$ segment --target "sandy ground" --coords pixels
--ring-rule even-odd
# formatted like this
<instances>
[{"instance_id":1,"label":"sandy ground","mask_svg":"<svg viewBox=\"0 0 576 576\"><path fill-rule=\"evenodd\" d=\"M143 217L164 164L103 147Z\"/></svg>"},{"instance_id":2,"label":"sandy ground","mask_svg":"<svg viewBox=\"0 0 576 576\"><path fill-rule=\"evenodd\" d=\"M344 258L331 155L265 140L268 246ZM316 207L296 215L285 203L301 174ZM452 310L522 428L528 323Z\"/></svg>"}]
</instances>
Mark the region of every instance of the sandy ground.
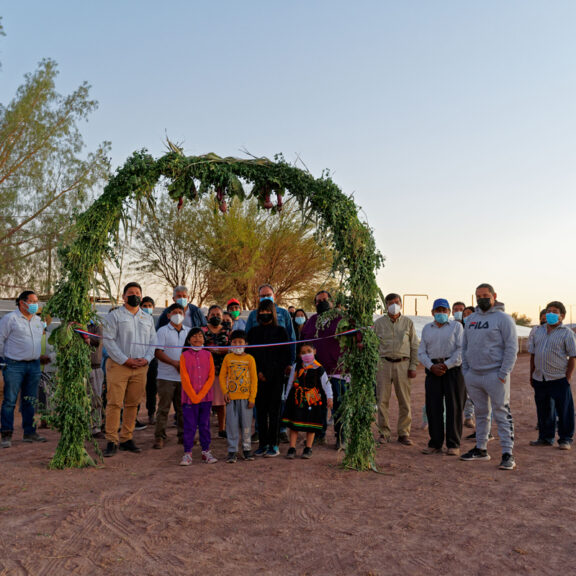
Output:
<instances>
[{"instance_id":1,"label":"sandy ground","mask_svg":"<svg viewBox=\"0 0 576 576\"><path fill-rule=\"evenodd\" d=\"M139 455L120 453L97 469L50 471L46 469L58 436L47 430L49 444L28 446L17 440L11 449L0 450L0 575L100 575L212 574L329 575L515 574L530 575L574 573L573 543L576 508L574 497L576 453L527 446L535 436L535 411L528 382L528 356L522 354L513 373L512 410L515 418L518 468L512 472L498 470L500 448L497 439L490 443L491 462L463 462L445 455L422 455L419 450L427 444L427 433L420 429L424 374L420 370L413 386L414 447L405 447L395 442L378 448L377 460L381 473L345 471L339 467L341 458L331 445L315 448L312 460L260 459L249 463L202 465L195 447L193 466L178 467L181 452L172 427L170 441L162 451L152 450L152 429L136 432L135 439L145 450ZM213 440L213 451L218 458L225 458L225 441ZM471 441L463 441L463 448L471 447Z\"/></svg>"}]
</instances>

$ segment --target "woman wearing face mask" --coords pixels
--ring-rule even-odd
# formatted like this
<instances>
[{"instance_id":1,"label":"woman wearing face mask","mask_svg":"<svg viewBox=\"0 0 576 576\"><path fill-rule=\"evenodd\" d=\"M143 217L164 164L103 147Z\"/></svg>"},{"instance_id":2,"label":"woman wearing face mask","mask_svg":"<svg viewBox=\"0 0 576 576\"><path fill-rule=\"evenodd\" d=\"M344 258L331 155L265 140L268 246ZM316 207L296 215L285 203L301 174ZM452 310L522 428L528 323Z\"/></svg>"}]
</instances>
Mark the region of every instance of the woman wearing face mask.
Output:
<instances>
[{"instance_id":1,"label":"woman wearing face mask","mask_svg":"<svg viewBox=\"0 0 576 576\"><path fill-rule=\"evenodd\" d=\"M258 389L256 400L259 439L260 445L253 455L258 456L274 457L279 455L279 433L282 389L285 372L290 363L290 347L287 345L250 348L250 353L255 357L258 376ZM289 342L288 335L284 327L278 325L275 304L270 300L262 300L259 304L257 312L257 319L258 325L251 329L247 337L249 345L266 345Z\"/></svg>"},{"instance_id":2,"label":"woman wearing face mask","mask_svg":"<svg viewBox=\"0 0 576 576\"><path fill-rule=\"evenodd\" d=\"M308 319L306 312L302 309L296 309L293 320L294 329L297 341L303 339L302 334L302 329L304 325Z\"/></svg>"},{"instance_id":3,"label":"woman wearing face mask","mask_svg":"<svg viewBox=\"0 0 576 576\"><path fill-rule=\"evenodd\" d=\"M207 347L213 346L221 348L215 349L209 349L213 357L215 368L214 395L212 403L212 409L217 414L219 430L218 435L219 438L226 438L226 406L224 398L219 382L219 375L223 360L228 351L225 347L229 345L229 337L230 331L223 324L223 311L221 307L217 305L211 305L207 314L207 327L203 328Z\"/></svg>"}]
</instances>

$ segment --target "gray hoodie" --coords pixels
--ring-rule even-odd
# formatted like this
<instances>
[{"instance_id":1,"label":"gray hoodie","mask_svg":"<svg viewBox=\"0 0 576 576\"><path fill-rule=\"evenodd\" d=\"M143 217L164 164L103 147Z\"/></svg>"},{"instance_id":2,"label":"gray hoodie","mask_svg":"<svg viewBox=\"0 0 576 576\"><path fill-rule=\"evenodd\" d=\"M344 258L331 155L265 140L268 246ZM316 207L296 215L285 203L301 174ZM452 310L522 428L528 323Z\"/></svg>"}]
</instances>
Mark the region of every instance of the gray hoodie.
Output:
<instances>
[{"instance_id":1,"label":"gray hoodie","mask_svg":"<svg viewBox=\"0 0 576 576\"><path fill-rule=\"evenodd\" d=\"M476 312L468 317L464 328L463 345L463 359L462 366L464 372L471 370L479 373L498 372L498 377L503 380L509 375L515 364L518 351L518 343L515 323L511 316L504 312L504 304L497 302L487 312L483 312L477 306Z\"/></svg>"}]
</instances>

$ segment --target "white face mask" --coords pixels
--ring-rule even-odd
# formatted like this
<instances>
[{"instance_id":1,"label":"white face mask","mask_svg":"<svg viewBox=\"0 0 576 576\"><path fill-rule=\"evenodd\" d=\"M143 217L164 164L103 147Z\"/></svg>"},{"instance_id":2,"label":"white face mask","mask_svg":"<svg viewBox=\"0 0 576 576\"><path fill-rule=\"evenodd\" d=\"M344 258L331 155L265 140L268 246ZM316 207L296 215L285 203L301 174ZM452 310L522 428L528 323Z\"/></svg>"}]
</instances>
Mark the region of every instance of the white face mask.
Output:
<instances>
[{"instance_id":1,"label":"white face mask","mask_svg":"<svg viewBox=\"0 0 576 576\"><path fill-rule=\"evenodd\" d=\"M244 353L245 349L246 348L240 347L235 347L237 348L232 348L232 352L238 355L242 355Z\"/></svg>"},{"instance_id":2,"label":"white face mask","mask_svg":"<svg viewBox=\"0 0 576 576\"><path fill-rule=\"evenodd\" d=\"M170 319L170 321L175 325L179 325L183 323L184 317L182 314L173 314Z\"/></svg>"},{"instance_id":3,"label":"white face mask","mask_svg":"<svg viewBox=\"0 0 576 576\"><path fill-rule=\"evenodd\" d=\"M200 346L190 346L190 350L191 349L194 351L199 351L203 348Z\"/></svg>"},{"instance_id":4,"label":"white face mask","mask_svg":"<svg viewBox=\"0 0 576 576\"><path fill-rule=\"evenodd\" d=\"M394 303L389 306L388 307L388 313L393 316L394 316L400 313L401 309L401 307L399 304L395 303Z\"/></svg>"}]
</instances>

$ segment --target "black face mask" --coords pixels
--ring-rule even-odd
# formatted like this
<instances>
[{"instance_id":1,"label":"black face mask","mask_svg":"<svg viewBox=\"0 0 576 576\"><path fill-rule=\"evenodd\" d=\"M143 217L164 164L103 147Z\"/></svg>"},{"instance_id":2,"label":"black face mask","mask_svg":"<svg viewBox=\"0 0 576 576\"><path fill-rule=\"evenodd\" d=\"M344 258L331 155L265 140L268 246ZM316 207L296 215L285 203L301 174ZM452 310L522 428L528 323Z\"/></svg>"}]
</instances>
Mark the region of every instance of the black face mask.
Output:
<instances>
[{"instance_id":1,"label":"black face mask","mask_svg":"<svg viewBox=\"0 0 576 576\"><path fill-rule=\"evenodd\" d=\"M485 312L489 310L492 306L490 298L478 298L477 301L478 306L481 310Z\"/></svg>"},{"instance_id":2,"label":"black face mask","mask_svg":"<svg viewBox=\"0 0 576 576\"><path fill-rule=\"evenodd\" d=\"M328 301L326 300L322 300L316 304L316 309L318 314L321 314L329 310L330 310L330 305Z\"/></svg>"},{"instance_id":3,"label":"black face mask","mask_svg":"<svg viewBox=\"0 0 576 576\"><path fill-rule=\"evenodd\" d=\"M221 323L224 329L230 329L232 326L231 322L226 321Z\"/></svg>"},{"instance_id":4,"label":"black face mask","mask_svg":"<svg viewBox=\"0 0 576 576\"><path fill-rule=\"evenodd\" d=\"M138 296L134 294L132 294L127 297L125 301L129 306L133 307L137 307L139 306L141 302L141 298Z\"/></svg>"},{"instance_id":5,"label":"black face mask","mask_svg":"<svg viewBox=\"0 0 576 576\"><path fill-rule=\"evenodd\" d=\"M260 324L267 324L271 322L272 320L272 314L270 313L261 313L257 315L257 319Z\"/></svg>"},{"instance_id":6,"label":"black face mask","mask_svg":"<svg viewBox=\"0 0 576 576\"><path fill-rule=\"evenodd\" d=\"M219 317L213 316L208 321L208 322L210 325L215 327L219 326L222 322L222 321Z\"/></svg>"}]
</instances>

